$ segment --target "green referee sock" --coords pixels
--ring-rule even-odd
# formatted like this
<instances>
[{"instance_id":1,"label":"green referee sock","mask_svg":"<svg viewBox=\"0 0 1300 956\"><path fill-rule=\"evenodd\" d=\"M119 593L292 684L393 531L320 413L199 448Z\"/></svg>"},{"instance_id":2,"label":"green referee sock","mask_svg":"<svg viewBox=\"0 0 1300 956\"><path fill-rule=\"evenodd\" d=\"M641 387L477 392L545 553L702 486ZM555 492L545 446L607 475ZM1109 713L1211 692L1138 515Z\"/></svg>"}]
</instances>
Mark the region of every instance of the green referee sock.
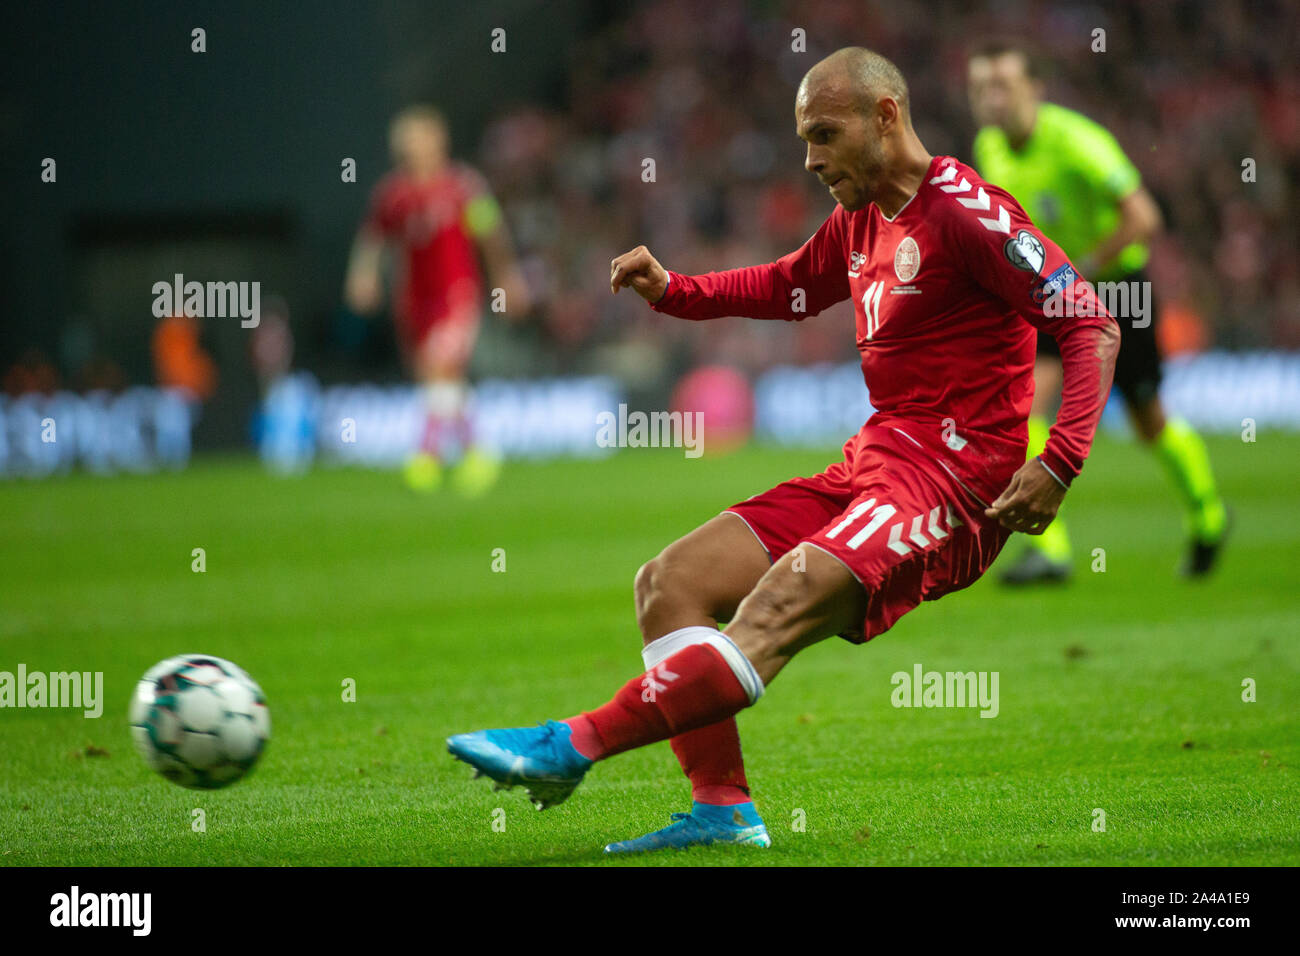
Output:
<instances>
[{"instance_id":1,"label":"green referee sock","mask_svg":"<svg viewBox=\"0 0 1300 956\"><path fill-rule=\"evenodd\" d=\"M1056 563L1069 563L1071 559L1071 548L1067 530L1059 510L1058 514L1042 535L1024 535L1028 545L1038 550L1050 560ZM1029 442L1027 453L1027 461L1043 451L1049 436L1049 424L1044 417L1031 415L1028 420Z\"/></svg>"},{"instance_id":2,"label":"green referee sock","mask_svg":"<svg viewBox=\"0 0 1300 956\"><path fill-rule=\"evenodd\" d=\"M1181 496L1185 509L1185 526L1188 534L1205 543L1217 541L1224 532L1226 524L1226 509L1218 493L1206 446L1197 432L1183 419L1170 417L1152 447Z\"/></svg>"}]
</instances>

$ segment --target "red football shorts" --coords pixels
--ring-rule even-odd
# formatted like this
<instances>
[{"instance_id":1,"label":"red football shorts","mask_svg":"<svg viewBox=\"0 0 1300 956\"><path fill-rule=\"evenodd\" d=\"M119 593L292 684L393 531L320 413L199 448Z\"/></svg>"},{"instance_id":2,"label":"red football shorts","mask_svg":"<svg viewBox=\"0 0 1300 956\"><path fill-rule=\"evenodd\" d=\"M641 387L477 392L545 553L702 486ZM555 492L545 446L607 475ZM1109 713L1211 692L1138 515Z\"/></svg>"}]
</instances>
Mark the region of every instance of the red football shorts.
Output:
<instances>
[{"instance_id":1,"label":"red football shorts","mask_svg":"<svg viewBox=\"0 0 1300 956\"><path fill-rule=\"evenodd\" d=\"M468 366L478 336L482 306L479 284L470 278L460 278L444 289L437 300L422 301L413 297L408 290L397 297L396 321L403 350L420 367L438 366L463 370Z\"/></svg>"},{"instance_id":2,"label":"red football shorts","mask_svg":"<svg viewBox=\"0 0 1300 956\"><path fill-rule=\"evenodd\" d=\"M774 561L801 544L821 549L839 560L865 588L869 600L861 628L840 636L860 644L886 631L898 618L921 603L969 586L989 568L1012 532L983 515L984 504L904 433L892 427L866 426L844 445L844 458L816 476L794 478L728 509L746 522Z\"/></svg>"},{"instance_id":3,"label":"red football shorts","mask_svg":"<svg viewBox=\"0 0 1300 956\"><path fill-rule=\"evenodd\" d=\"M468 366L477 340L480 324L479 313L475 310L464 310L450 315L432 316L426 314L417 320L399 316L399 336L408 359L417 368L440 368L464 371Z\"/></svg>"}]
</instances>

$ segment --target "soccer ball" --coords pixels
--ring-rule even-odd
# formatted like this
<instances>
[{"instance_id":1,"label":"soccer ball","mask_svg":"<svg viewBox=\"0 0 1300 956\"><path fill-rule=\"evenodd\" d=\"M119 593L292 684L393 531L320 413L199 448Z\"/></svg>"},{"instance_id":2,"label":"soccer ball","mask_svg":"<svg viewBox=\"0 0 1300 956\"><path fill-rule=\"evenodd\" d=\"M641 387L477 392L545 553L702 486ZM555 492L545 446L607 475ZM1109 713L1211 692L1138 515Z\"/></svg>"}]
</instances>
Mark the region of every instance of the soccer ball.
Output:
<instances>
[{"instance_id":1,"label":"soccer ball","mask_svg":"<svg viewBox=\"0 0 1300 956\"><path fill-rule=\"evenodd\" d=\"M190 654L166 659L147 671L136 686L128 713L135 745L148 765L169 780L192 789L218 789L235 782L249 772L258 760L270 735L270 719L263 692L247 673L231 662L215 656Z\"/></svg>"}]
</instances>

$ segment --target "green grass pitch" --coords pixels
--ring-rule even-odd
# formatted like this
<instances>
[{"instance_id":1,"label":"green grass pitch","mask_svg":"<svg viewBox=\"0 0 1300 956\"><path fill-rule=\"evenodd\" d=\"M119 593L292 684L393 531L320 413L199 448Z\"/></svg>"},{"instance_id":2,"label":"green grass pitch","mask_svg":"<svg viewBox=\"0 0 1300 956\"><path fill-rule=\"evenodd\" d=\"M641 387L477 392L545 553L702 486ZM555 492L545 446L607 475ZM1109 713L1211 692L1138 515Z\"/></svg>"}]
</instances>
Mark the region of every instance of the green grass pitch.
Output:
<instances>
[{"instance_id":1,"label":"green grass pitch","mask_svg":"<svg viewBox=\"0 0 1300 956\"><path fill-rule=\"evenodd\" d=\"M104 671L106 711L97 721L68 710L0 710L0 862L9 865L400 864L899 865L1220 865L1300 863L1300 572L1300 521L1294 473L1300 436L1263 433L1255 444L1214 438L1210 448L1237 525L1220 574L1203 584L1184 584L1175 576L1183 545L1179 513L1155 460L1136 444L1103 436L1066 506L1076 549L1076 580L1067 589L1008 594L991 579L919 609L864 648L829 640L798 657L740 722L753 794L774 838L772 849L721 848L607 861L600 847L662 826L689 803L688 789L666 742L598 765L566 804L538 814L518 790L497 793L444 753L446 735L563 717L601 703L641 668L630 586L639 563L725 506L790 476L817 471L837 453L755 449L692 461L673 451L625 451L605 461L510 465L495 493L480 502L407 493L393 473L322 469L298 479L271 479L250 461L201 461L183 473L103 479L84 476L0 484L0 669ZM247 668L268 693L274 734L261 764L248 779L222 792L184 791L150 772L133 751L124 714L135 679L157 660L182 652L218 653ZM999 672L1000 715L983 720L974 709L895 709L889 676L919 663L927 670ZM1106 549L1105 573L1089 570L1092 548ZM190 570L195 547L206 549L206 573ZM1257 682L1257 701L1242 701L1244 679ZM506 572L491 570L496 548L505 549ZM206 831L192 829L193 809L205 810ZM344 702L342 685L355 680L356 702Z\"/></svg>"}]
</instances>

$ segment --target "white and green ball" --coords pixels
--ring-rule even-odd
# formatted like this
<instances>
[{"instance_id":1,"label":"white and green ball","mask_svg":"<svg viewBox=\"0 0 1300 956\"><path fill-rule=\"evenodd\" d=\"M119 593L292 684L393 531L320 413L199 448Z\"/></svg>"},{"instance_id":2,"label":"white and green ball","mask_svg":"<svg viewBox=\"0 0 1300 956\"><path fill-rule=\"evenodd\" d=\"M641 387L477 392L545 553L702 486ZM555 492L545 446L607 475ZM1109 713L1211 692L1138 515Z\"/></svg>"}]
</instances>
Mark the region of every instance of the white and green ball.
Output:
<instances>
[{"instance_id":1,"label":"white and green ball","mask_svg":"<svg viewBox=\"0 0 1300 956\"><path fill-rule=\"evenodd\" d=\"M169 780L192 789L214 789L227 786L245 776L257 762L270 736L270 721L265 697L259 685L242 669L228 660L209 655L192 654L169 658L152 667L140 680L131 699L129 715L135 745L148 765Z\"/></svg>"}]
</instances>

